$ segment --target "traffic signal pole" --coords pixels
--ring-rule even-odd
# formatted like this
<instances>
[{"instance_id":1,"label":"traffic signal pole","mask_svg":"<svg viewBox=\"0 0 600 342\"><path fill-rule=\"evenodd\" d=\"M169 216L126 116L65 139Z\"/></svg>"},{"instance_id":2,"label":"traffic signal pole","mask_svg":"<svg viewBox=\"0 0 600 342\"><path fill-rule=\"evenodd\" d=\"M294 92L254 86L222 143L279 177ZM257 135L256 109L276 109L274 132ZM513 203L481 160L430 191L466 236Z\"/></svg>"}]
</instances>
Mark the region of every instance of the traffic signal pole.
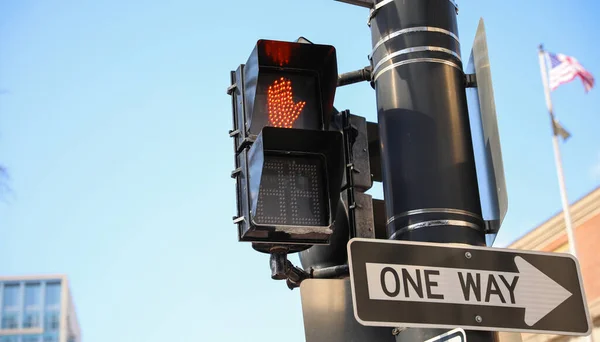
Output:
<instances>
[{"instance_id":1,"label":"traffic signal pole","mask_svg":"<svg viewBox=\"0 0 600 342\"><path fill-rule=\"evenodd\" d=\"M485 246L485 236L468 115L465 87L465 75L463 71L457 25L457 7L452 0L377 0L370 13L369 23L371 28L373 49L371 55L372 74L376 95L387 222L387 235L389 239ZM448 330L411 328L398 333L395 340L403 342L424 341ZM496 341L498 336L492 332L480 331L467 331L467 341Z\"/></svg>"},{"instance_id":2,"label":"traffic signal pole","mask_svg":"<svg viewBox=\"0 0 600 342\"><path fill-rule=\"evenodd\" d=\"M454 0L338 0L370 9L369 24L373 36L369 66L339 75L335 46L314 44L301 36L296 42L259 39L246 62L230 73L231 83L226 92L232 96L232 129L228 132L234 143L235 167L230 174L236 181L237 212L232 221L237 227L239 241L252 243L253 249L270 255L271 279L286 280L289 289L300 287L306 338L310 342L358 340L372 342L442 341L457 337L464 341L463 327L469 342L498 342L498 335L488 329L581 335L590 333L591 329L578 264L568 257L556 271L557 258L548 254L545 267L539 253L494 252L486 247L486 236L497 233L506 212L507 201L483 20L479 24L465 74L457 28L457 8ZM378 123L372 123L346 110L339 113L333 105L337 87L368 80L376 93ZM385 201L375 200L367 193L374 181L383 183ZM298 252L303 269L292 264L286 257ZM510 294L510 303L499 288L497 277ZM475 156L473 146L485 146L484 152ZM487 174L478 185L478 172ZM567 280L558 282L550 278L560 276ZM479 188L487 199L482 202ZM482 203L486 205L484 221Z\"/></svg>"}]
</instances>

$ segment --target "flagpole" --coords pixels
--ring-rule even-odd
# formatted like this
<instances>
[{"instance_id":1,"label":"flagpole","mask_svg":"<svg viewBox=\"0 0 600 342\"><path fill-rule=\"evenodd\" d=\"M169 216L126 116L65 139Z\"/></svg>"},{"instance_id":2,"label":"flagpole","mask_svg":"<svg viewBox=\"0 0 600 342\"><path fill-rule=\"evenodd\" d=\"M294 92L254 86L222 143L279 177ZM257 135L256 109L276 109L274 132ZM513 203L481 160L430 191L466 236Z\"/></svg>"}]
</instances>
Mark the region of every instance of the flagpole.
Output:
<instances>
[{"instance_id":1,"label":"flagpole","mask_svg":"<svg viewBox=\"0 0 600 342\"><path fill-rule=\"evenodd\" d=\"M558 140L559 131L557 123L556 123L551 100L551 92L549 88L547 66L548 56L545 52L541 44L539 47L539 58L541 74L545 93L545 97L550 119L553 135L552 139L559 185L566 229L569 245L570 253L577 258L576 242L573 229L566 189L561 157ZM583 340L589 342L594 342L593 333L586 335Z\"/></svg>"},{"instance_id":2,"label":"flagpole","mask_svg":"<svg viewBox=\"0 0 600 342\"><path fill-rule=\"evenodd\" d=\"M555 120L548 81L547 66L547 55L544 50L542 44L539 47L539 57L541 73L545 92L545 97L547 106L549 113L553 134L552 138L558 179L564 216L570 251L573 256L577 257L576 242L573 229L566 189L561 157L558 140L558 135L559 135Z\"/></svg>"}]
</instances>

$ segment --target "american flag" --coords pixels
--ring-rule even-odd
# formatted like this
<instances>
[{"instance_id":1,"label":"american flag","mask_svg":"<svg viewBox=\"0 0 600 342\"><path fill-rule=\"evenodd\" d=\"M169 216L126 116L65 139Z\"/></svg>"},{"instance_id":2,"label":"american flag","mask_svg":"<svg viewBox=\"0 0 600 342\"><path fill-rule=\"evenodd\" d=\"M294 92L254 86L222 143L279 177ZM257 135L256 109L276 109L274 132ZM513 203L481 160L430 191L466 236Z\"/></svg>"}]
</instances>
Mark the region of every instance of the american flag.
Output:
<instances>
[{"instance_id":1,"label":"american flag","mask_svg":"<svg viewBox=\"0 0 600 342\"><path fill-rule=\"evenodd\" d=\"M549 82L550 89L554 90L562 84L567 83L573 80L577 77L580 77L583 83L586 93L594 87L594 78L591 73L586 70L574 57L567 56L563 54L555 54L547 52L548 57L550 61Z\"/></svg>"}]
</instances>

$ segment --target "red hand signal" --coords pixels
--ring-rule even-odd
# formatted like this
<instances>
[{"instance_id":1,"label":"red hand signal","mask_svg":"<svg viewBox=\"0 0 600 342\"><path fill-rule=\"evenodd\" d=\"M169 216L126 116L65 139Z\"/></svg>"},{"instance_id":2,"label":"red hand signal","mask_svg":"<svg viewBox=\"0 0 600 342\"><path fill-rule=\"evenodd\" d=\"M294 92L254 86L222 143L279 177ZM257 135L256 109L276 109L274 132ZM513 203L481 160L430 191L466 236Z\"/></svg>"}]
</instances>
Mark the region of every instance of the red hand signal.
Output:
<instances>
[{"instance_id":1,"label":"red hand signal","mask_svg":"<svg viewBox=\"0 0 600 342\"><path fill-rule=\"evenodd\" d=\"M305 101L294 103L292 91L291 81L283 77L278 80L276 80L268 87L268 106L269 120L272 126L277 127L291 128L293 124L299 116L306 103Z\"/></svg>"}]
</instances>

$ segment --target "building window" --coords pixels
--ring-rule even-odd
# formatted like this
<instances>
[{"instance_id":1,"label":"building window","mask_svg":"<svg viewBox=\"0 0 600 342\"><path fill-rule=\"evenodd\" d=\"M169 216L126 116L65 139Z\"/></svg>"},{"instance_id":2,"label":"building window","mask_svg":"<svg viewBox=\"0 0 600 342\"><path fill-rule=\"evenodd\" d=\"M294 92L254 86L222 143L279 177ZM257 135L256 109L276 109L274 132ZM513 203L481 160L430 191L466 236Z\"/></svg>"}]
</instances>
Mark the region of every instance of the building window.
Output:
<instances>
[{"instance_id":1,"label":"building window","mask_svg":"<svg viewBox=\"0 0 600 342\"><path fill-rule=\"evenodd\" d=\"M25 285L24 311L23 316L23 328L34 328L41 327L40 317L41 315L41 283L31 283Z\"/></svg>"},{"instance_id":2,"label":"building window","mask_svg":"<svg viewBox=\"0 0 600 342\"><path fill-rule=\"evenodd\" d=\"M23 328L37 328L41 327L40 317L40 313L38 312L33 312L29 311L24 313Z\"/></svg>"},{"instance_id":3,"label":"building window","mask_svg":"<svg viewBox=\"0 0 600 342\"><path fill-rule=\"evenodd\" d=\"M22 338L21 342L40 342L40 339L41 335L23 335Z\"/></svg>"},{"instance_id":4,"label":"building window","mask_svg":"<svg viewBox=\"0 0 600 342\"><path fill-rule=\"evenodd\" d=\"M45 308L44 331L54 331L58 330L59 326L59 314L60 310L61 290L61 286L60 282L49 282L46 284L45 303L44 302ZM46 335L44 338L44 342L46 342Z\"/></svg>"},{"instance_id":5,"label":"building window","mask_svg":"<svg viewBox=\"0 0 600 342\"><path fill-rule=\"evenodd\" d=\"M45 303L46 309L60 310L61 284L58 282L50 282L46 284L46 290Z\"/></svg>"},{"instance_id":6,"label":"building window","mask_svg":"<svg viewBox=\"0 0 600 342\"><path fill-rule=\"evenodd\" d=\"M59 313L55 311L49 311L51 312L46 312L45 319L45 323L44 330L49 331L54 331L58 330L59 326Z\"/></svg>"},{"instance_id":7,"label":"building window","mask_svg":"<svg viewBox=\"0 0 600 342\"><path fill-rule=\"evenodd\" d=\"M4 288L3 299L3 310L19 310L20 294L20 284L5 284Z\"/></svg>"},{"instance_id":8,"label":"building window","mask_svg":"<svg viewBox=\"0 0 600 342\"><path fill-rule=\"evenodd\" d=\"M0 342L17 342L18 340L18 336L0 336Z\"/></svg>"},{"instance_id":9,"label":"building window","mask_svg":"<svg viewBox=\"0 0 600 342\"><path fill-rule=\"evenodd\" d=\"M20 311L20 284L5 284L4 286L2 308L2 316L1 329L15 329L19 328L18 315Z\"/></svg>"},{"instance_id":10,"label":"building window","mask_svg":"<svg viewBox=\"0 0 600 342\"><path fill-rule=\"evenodd\" d=\"M56 342L58 341L57 334L45 334L43 338L43 342Z\"/></svg>"},{"instance_id":11,"label":"building window","mask_svg":"<svg viewBox=\"0 0 600 342\"><path fill-rule=\"evenodd\" d=\"M41 285L38 283L34 283L30 284L25 284L25 308L35 309L39 310L41 303Z\"/></svg>"},{"instance_id":12,"label":"building window","mask_svg":"<svg viewBox=\"0 0 600 342\"><path fill-rule=\"evenodd\" d=\"M8 312L4 311L2 317L2 321L1 328L4 329L16 329L18 328L18 324L17 313L15 312Z\"/></svg>"}]
</instances>

